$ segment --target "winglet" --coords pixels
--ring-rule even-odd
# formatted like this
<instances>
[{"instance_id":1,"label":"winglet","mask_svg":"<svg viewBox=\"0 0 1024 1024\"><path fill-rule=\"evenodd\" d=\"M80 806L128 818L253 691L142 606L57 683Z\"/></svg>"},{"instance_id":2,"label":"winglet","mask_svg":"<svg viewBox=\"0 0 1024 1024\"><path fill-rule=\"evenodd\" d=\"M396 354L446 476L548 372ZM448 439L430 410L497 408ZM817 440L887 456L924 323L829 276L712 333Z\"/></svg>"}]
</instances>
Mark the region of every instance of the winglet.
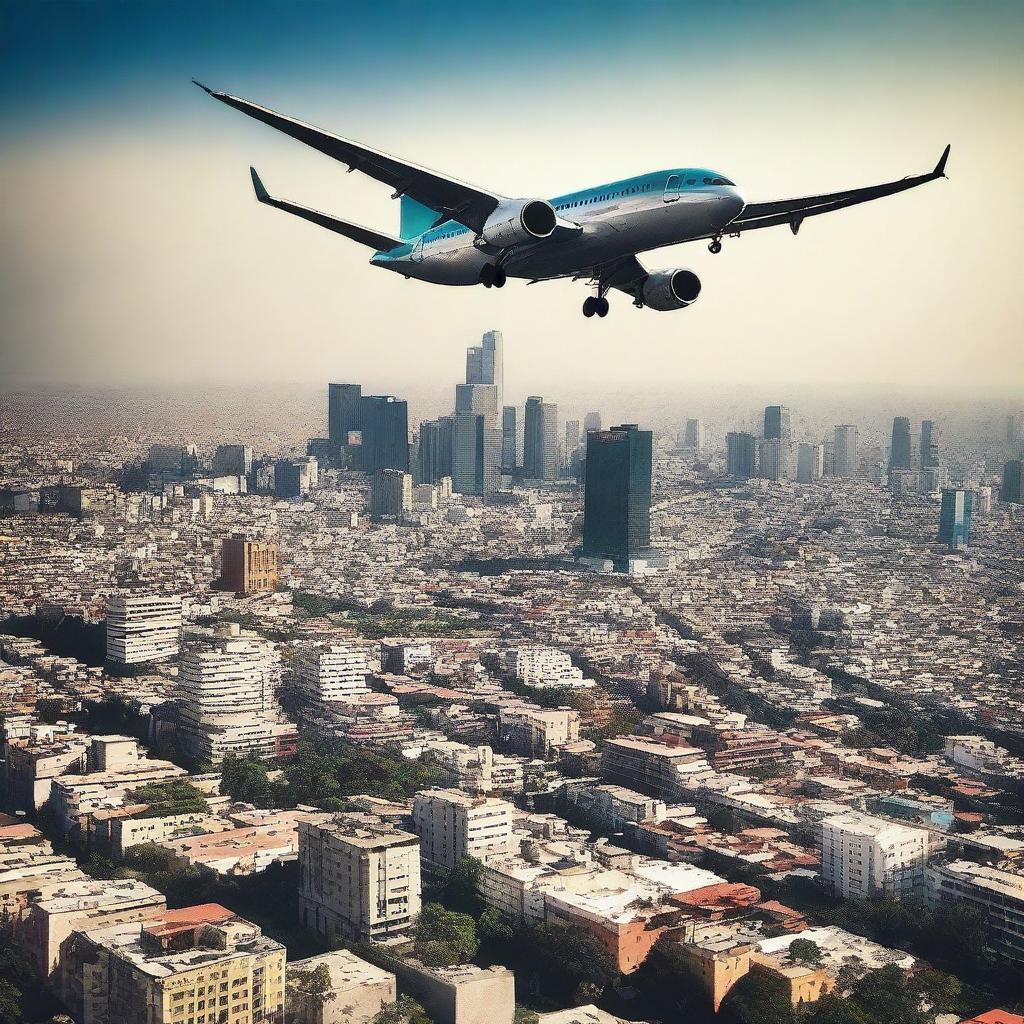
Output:
<instances>
[{"instance_id":1,"label":"winglet","mask_svg":"<svg viewBox=\"0 0 1024 1024\"><path fill-rule=\"evenodd\" d=\"M271 198L263 184L254 167L250 167L250 171L253 185L258 201L262 202L266 202Z\"/></svg>"},{"instance_id":2,"label":"winglet","mask_svg":"<svg viewBox=\"0 0 1024 1024\"><path fill-rule=\"evenodd\" d=\"M213 96L214 94L213 90L208 87L196 79L194 77L191 81L209 95Z\"/></svg>"},{"instance_id":3,"label":"winglet","mask_svg":"<svg viewBox=\"0 0 1024 1024\"><path fill-rule=\"evenodd\" d=\"M945 177L945 167L950 151L950 145L947 144L938 163L935 168L933 173L936 177L940 176Z\"/></svg>"}]
</instances>

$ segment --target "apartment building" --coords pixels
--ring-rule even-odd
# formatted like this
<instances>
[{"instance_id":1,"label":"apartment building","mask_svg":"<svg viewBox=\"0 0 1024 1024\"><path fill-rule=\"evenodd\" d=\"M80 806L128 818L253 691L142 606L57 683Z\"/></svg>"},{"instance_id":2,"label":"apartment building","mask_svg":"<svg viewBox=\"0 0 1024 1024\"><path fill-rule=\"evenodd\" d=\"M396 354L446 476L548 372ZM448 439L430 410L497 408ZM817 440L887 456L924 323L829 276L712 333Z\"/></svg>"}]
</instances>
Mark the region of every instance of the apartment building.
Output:
<instances>
[{"instance_id":1,"label":"apartment building","mask_svg":"<svg viewBox=\"0 0 1024 1024\"><path fill-rule=\"evenodd\" d=\"M106 655L108 661L121 665L133 665L156 661L176 656L179 652L182 621L182 604L180 596L142 595L114 595L107 601L106 636Z\"/></svg>"},{"instance_id":2,"label":"apartment building","mask_svg":"<svg viewBox=\"0 0 1024 1024\"><path fill-rule=\"evenodd\" d=\"M314 643L302 647L293 662L294 679L305 693L314 700L321 702L349 702L369 692L366 681L369 670L365 649L356 645L347 643Z\"/></svg>"},{"instance_id":3,"label":"apartment building","mask_svg":"<svg viewBox=\"0 0 1024 1024\"><path fill-rule=\"evenodd\" d=\"M933 902L953 902L976 909L985 917L992 937L992 948L999 955L1012 960L1024 962L1024 874L960 859L928 869L927 876L929 900Z\"/></svg>"},{"instance_id":4,"label":"apartment building","mask_svg":"<svg viewBox=\"0 0 1024 1024\"><path fill-rule=\"evenodd\" d=\"M502 671L518 679L527 685L541 687L555 687L559 686L578 687L587 685L581 670L574 666L569 654L551 647L542 646L513 647L501 652L498 660Z\"/></svg>"},{"instance_id":5,"label":"apartment building","mask_svg":"<svg viewBox=\"0 0 1024 1024\"><path fill-rule=\"evenodd\" d=\"M76 934L68 945L62 986L67 1004L81 1024L244 1024L284 1024L286 947L262 934L260 927L213 903L164 912L151 920L86 930Z\"/></svg>"},{"instance_id":6,"label":"apartment building","mask_svg":"<svg viewBox=\"0 0 1024 1024\"><path fill-rule=\"evenodd\" d=\"M550 758L555 748L579 739L580 718L578 711L571 709L549 709L531 705L516 705L499 707L498 718L498 734L502 742L513 751L529 757Z\"/></svg>"},{"instance_id":7,"label":"apartment building","mask_svg":"<svg viewBox=\"0 0 1024 1024\"><path fill-rule=\"evenodd\" d=\"M882 896L898 898L911 895L922 889L929 850L929 836L925 830L911 827L856 812L825 818L822 822L822 878L835 894L844 898L864 899Z\"/></svg>"},{"instance_id":8,"label":"apartment building","mask_svg":"<svg viewBox=\"0 0 1024 1024\"><path fill-rule=\"evenodd\" d=\"M709 776L713 773L704 752L698 748L674 745L639 736L622 736L605 741L602 751L602 773L609 781L648 793L667 801L675 801L695 784L697 779Z\"/></svg>"},{"instance_id":9,"label":"apartment building","mask_svg":"<svg viewBox=\"0 0 1024 1024\"><path fill-rule=\"evenodd\" d=\"M388 941L409 935L421 907L420 841L416 835L395 828L372 815L346 815L325 823L299 822L300 883L298 901L300 922L332 940L339 938L360 941Z\"/></svg>"},{"instance_id":10,"label":"apartment building","mask_svg":"<svg viewBox=\"0 0 1024 1024\"><path fill-rule=\"evenodd\" d=\"M456 789L435 789L416 794L413 806L413 828L419 836L423 867L428 870L451 870L462 858L471 857L484 861L491 856L512 852L516 844L512 832L513 807L509 802L492 797L468 795Z\"/></svg>"},{"instance_id":11,"label":"apartment building","mask_svg":"<svg viewBox=\"0 0 1024 1024\"><path fill-rule=\"evenodd\" d=\"M588 782L567 782L562 786L561 795L567 805L572 808L591 826L605 831L622 832L628 825L648 821L660 821L667 816L667 806L664 801L639 793L621 786Z\"/></svg>"},{"instance_id":12,"label":"apartment building","mask_svg":"<svg viewBox=\"0 0 1024 1024\"><path fill-rule=\"evenodd\" d=\"M263 591L275 591L278 580L278 554L277 545L269 542L248 540L242 535L237 534L223 540L221 548L221 589L247 594Z\"/></svg>"}]
</instances>

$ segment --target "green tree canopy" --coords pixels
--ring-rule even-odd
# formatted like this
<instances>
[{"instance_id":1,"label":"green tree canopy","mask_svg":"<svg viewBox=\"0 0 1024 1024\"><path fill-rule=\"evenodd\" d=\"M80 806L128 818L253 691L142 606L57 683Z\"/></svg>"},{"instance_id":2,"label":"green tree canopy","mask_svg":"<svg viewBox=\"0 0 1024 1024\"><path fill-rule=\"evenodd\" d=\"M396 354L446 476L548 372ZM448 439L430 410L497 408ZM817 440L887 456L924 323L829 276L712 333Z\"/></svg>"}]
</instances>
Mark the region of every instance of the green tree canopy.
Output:
<instances>
[{"instance_id":1,"label":"green tree canopy","mask_svg":"<svg viewBox=\"0 0 1024 1024\"><path fill-rule=\"evenodd\" d=\"M476 955L479 945L477 938L475 921L469 915L449 910L437 903L428 903L423 906L417 925L416 936L416 954L426 965L437 967L468 963Z\"/></svg>"}]
</instances>

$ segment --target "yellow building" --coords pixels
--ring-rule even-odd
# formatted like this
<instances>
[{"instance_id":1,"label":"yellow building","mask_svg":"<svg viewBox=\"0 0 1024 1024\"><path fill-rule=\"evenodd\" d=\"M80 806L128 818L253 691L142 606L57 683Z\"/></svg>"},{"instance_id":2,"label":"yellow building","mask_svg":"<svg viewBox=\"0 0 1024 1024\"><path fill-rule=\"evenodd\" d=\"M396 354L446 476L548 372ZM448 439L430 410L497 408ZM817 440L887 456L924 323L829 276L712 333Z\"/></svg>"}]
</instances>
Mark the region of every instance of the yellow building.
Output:
<instances>
[{"instance_id":1,"label":"yellow building","mask_svg":"<svg viewBox=\"0 0 1024 1024\"><path fill-rule=\"evenodd\" d=\"M278 554L276 544L263 541L250 541L238 534L222 540L222 561L221 588L238 593L251 593L261 591L275 591L278 580Z\"/></svg>"},{"instance_id":2,"label":"yellow building","mask_svg":"<svg viewBox=\"0 0 1024 1024\"><path fill-rule=\"evenodd\" d=\"M159 919L75 934L63 964L65 1002L81 1024L284 1024L286 947L262 935L260 928L215 903L165 912Z\"/></svg>"}]
</instances>

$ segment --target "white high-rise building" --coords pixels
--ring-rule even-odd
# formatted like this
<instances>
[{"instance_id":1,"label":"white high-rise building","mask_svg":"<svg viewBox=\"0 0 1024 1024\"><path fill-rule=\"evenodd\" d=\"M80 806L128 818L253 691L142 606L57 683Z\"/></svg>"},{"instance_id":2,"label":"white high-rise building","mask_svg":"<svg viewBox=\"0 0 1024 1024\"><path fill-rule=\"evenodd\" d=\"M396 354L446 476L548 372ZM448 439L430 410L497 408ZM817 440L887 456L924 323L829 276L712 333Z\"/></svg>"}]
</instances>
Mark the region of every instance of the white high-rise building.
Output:
<instances>
[{"instance_id":1,"label":"white high-rise building","mask_svg":"<svg viewBox=\"0 0 1024 1024\"><path fill-rule=\"evenodd\" d=\"M314 699L323 702L349 702L354 698L369 692L366 679L369 670L365 650L353 644L343 643L316 643L303 648L293 662L295 678L303 690Z\"/></svg>"},{"instance_id":2,"label":"white high-rise building","mask_svg":"<svg viewBox=\"0 0 1024 1024\"><path fill-rule=\"evenodd\" d=\"M788 441L777 439L759 440L758 445L760 476L773 481L781 481L789 478L790 445Z\"/></svg>"},{"instance_id":3,"label":"white high-rise building","mask_svg":"<svg viewBox=\"0 0 1024 1024\"><path fill-rule=\"evenodd\" d=\"M811 483L821 479L824 473L824 444L803 442L798 445L797 456L797 481L801 483Z\"/></svg>"},{"instance_id":4,"label":"white high-rise building","mask_svg":"<svg viewBox=\"0 0 1024 1024\"><path fill-rule=\"evenodd\" d=\"M276 689L280 679L280 656L269 641L234 634L223 636L203 636L191 638L181 660L177 692L179 732L185 751L202 762L219 763L227 753L242 754L252 752L264 756L274 756L275 728L279 725Z\"/></svg>"},{"instance_id":5,"label":"white high-rise building","mask_svg":"<svg viewBox=\"0 0 1024 1024\"><path fill-rule=\"evenodd\" d=\"M515 677L528 685L537 686L571 686L578 687L586 684L582 671L572 664L570 655L554 648L543 646L530 646L510 648L502 652L499 658L502 671Z\"/></svg>"},{"instance_id":6,"label":"white high-rise building","mask_svg":"<svg viewBox=\"0 0 1024 1024\"><path fill-rule=\"evenodd\" d=\"M514 852L515 844L512 829L513 806L505 800L487 796L472 796L455 789L436 789L422 792L415 796L413 808L413 826L420 838L421 855L424 866L430 869L451 870L462 858L471 857L484 862L489 857Z\"/></svg>"},{"instance_id":7,"label":"white high-rise building","mask_svg":"<svg viewBox=\"0 0 1024 1024\"><path fill-rule=\"evenodd\" d=\"M858 428L854 425L836 425L835 430L833 461L833 475L843 477L853 477L857 474L858 466Z\"/></svg>"},{"instance_id":8,"label":"white high-rise building","mask_svg":"<svg viewBox=\"0 0 1024 1024\"><path fill-rule=\"evenodd\" d=\"M825 819L822 823L822 878L838 897L866 899L881 896L895 898L912 895L923 886L929 851L929 836L927 831L856 812L851 812Z\"/></svg>"},{"instance_id":9,"label":"white high-rise building","mask_svg":"<svg viewBox=\"0 0 1024 1024\"><path fill-rule=\"evenodd\" d=\"M117 595L108 599L106 625L106 656L109 661L124 665L139 664L175 656L179 653L182 622L182 601L180 596L144 595Z\"/></svg>"},{"instance_id":10,"label":"white high-rise building","mask_svg":"<svg viewBox=\"0 0 1024 1024\"><path fill-rule=\"evenodd\" d=\"M500 410L503 404L503 338L500 331L494 330L483 333L481 345L468 348L466 364L466 383L472 385L495 385L497 396L496 408Z\"/></svg>"}]
</instances>

